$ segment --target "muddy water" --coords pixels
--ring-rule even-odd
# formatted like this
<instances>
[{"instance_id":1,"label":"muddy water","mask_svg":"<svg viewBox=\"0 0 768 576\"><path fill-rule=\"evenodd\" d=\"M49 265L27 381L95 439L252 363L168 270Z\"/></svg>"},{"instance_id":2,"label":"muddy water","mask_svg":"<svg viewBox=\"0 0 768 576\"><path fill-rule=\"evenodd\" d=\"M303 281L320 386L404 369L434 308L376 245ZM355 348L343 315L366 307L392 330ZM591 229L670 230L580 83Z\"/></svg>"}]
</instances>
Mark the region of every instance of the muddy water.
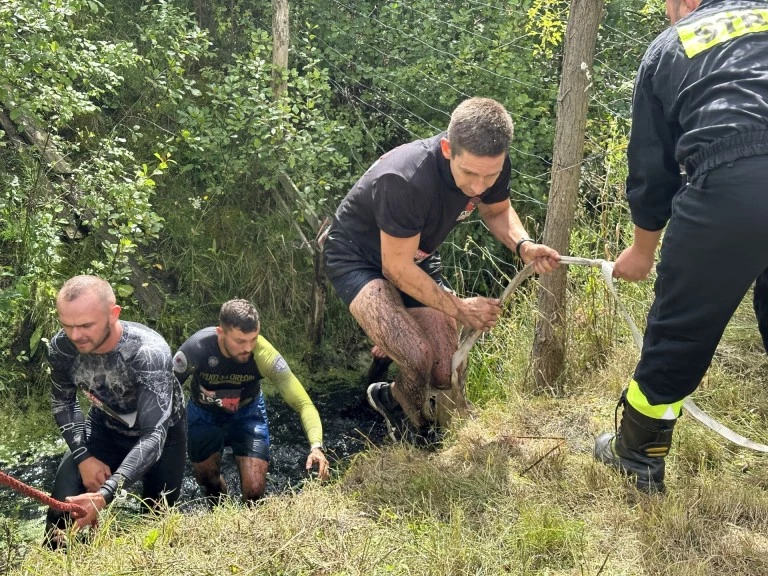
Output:
<instances>
[{"instance_id":1,"label":"muddy water","mask_svg":"<svg viewBox=\"0 0 768 576\"><path fill-rule=\"evenodd\" d=\"M366 403L363 385L352 388L346 383L338 388L326 392L311 394L322 419L327 456L335 470L343 469L350 457L364 449L369 443L380 444L387 433L382 420ZM309 476L304 468L308 450L308 443L301 427L299 416L288 407L278 395L266 398L271 438L271 459L267 482L267 494L275 494L287 489L300 489L301 485ZM51 491L60 456L40 458L29 455L23 465L5 471L18 479L47 493ZM42 524L46 508L31 499L19 495L4 486L0 486L0 515L29 521L39 519ZM179 504L184 510L202 506L202 494L193 479L191 465L187 461L187 469ZM232 496L239 499L240 491L238 474L231 452L228 447L224 452L223 469ZM134 485L131 492L140 493L139 486Z\"/></svg>"}]
</instances>

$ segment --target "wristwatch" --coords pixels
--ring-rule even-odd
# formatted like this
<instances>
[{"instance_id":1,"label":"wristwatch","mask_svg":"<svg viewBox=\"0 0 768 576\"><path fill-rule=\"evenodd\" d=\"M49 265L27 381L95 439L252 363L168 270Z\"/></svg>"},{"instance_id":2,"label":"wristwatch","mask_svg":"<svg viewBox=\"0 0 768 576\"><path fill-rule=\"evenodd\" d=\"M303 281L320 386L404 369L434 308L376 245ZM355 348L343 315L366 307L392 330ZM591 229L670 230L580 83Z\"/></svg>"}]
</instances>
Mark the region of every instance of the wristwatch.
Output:
<instances>
[{"instance_id":1,"label":"wristwatch","mask_svg":"<svg viewBox=\"0 0 768 576\"><path fill-rule=\"evenodd\" d=\"M515 252L518 258L522 260L521 253L521 249L522 245L526 242L535 243L532 239L524 237L519 240L516 245Z\"/></svg>"}]
</instances>

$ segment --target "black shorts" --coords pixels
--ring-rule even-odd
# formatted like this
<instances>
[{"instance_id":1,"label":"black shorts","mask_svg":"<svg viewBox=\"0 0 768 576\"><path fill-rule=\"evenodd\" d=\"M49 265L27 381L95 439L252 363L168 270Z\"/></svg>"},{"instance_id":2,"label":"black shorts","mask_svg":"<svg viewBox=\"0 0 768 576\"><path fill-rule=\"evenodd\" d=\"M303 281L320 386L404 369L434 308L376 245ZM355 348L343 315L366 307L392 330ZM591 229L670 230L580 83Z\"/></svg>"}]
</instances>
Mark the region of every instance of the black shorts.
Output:
<instances>
[{"instance_id":1,"label":"black shorts","mask_svg":"<svg viewBox=\"0 0 768 576\"><path fill-rule=\"evenodd\" d=\"M327 276L333 285L337 293L344 303L348 307L365 285L376 279L386 279L383 274L381 268L363 260L351 252L344 250L343 243L328 238L324 247L325 270ZM441 287L447 291L451 291L450 286L442 275L442 263L439 255L436 251L417 265L425 272ZM406 308L426 307L422 303L404 292L399 291Z\"/></svg>"},{"instance_id":2,"label":"black shorts","mask_svg":"<svg viewBox=\"0 0 768 576\"><path fill-rule=\"evenodd\" d=\"M141 478L143 486L142 499L150 506L164 500L172 506L180 495L185 466L186 448L186 428L185 417L169 428L161 457ZM107 465L114 473L136 443L138 438L121 435L89 419L86 423L87 446L90 454ZM82 494L87 491L81 479L78 467L70 451L66 451L57 471L51 496L56 500L64 501L66 497ZM49 534L53 526L63 528L69 515L49 508L47 515L46 534Z\"/></svg>"}]
</instances>

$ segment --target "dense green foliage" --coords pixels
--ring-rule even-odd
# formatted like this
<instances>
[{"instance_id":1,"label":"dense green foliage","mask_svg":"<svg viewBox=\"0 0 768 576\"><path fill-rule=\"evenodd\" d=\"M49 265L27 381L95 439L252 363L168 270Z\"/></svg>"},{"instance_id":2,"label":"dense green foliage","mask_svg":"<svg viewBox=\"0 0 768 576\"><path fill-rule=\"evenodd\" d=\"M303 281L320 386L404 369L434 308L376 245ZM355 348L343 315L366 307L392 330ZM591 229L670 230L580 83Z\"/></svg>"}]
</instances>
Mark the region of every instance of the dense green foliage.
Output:
<instances>
[{"instance_id":1,"label":"dense green foliage","mask_svg":"<svg viewBox=\"0 0 768 576\"><path fill-rule=\"evenodd\" d=\"M52 301L62 280L75 273L96 272L115 284L125 317L148 322L174 345L213 320L223 299L249 297L260 307L269 339L295 358L309 346L303 336L311 300L312 260L296 230L313 237L306 210L325 216L378 155L398 144L442 131L455 104L473 94L494 97L506 104L514 119L512 200L532 234L539 234L544 222L568 1L564 0L292 0L288 92L276 98L272 91L270 0L2 0L0 7L0 380L3 465L61 449L48 408L37 399L46 388L41 348L57 327ZM428 455L401 446L360 455L336 483L245 509L218 508L213 514L146 517L132 523L107 516L90 546L74 545L67 556L38 549L40 525L29 536L11 514L0 523L0 573L24 559L22 573L140 573L411 574L760 574L768 569L767 463L754 455L737 452L690 421L681 421L669 469L670 496L626 505L637 496L618 475L591 460L591 441L613 421L613 405L636 359L636 350L594 270L574 269L570 278L567 398L552 398L526 390L535 315L535 284L523 287L495 330L472 352L467 393L483 410L479 419L450 435L445 449ZM614 258L627 241L630 226L623 195L630 98L636 65L651 38L666 24L662 0L606 0L594 69L576 229L571 238L572 255ZM765 364L748 306L741 309L743 334L728 333L697 401L750 438L766 436ZM458 227L442 250L449 280L460 293L495 293L514 268L513 258L476 222ZM351 366L365 339L332 293L327 305L323 358L339 372ZM651 284L621 285L623 299L638 320L647 309ZM278 200L278 174L287 173L299 188L287 214ZM163 306L153 311L137 297L143 287L160 292Z\"/></svg>"},{"instance_id":2,"label":"dense green foliage","mask_svg":"<svg viewBox=\"0 0 768 576\"><path fill-rule=\"evenodd\" d=\"M160 329L173 345L213 319L221 301L236 296L252 298L262 310L268 335L279 344L301 352L306 346L300 337L310 304L311 256L294 232L297 224L309 238L314 233L304 220L305 210L328 216L350 185L379 154L395 145L445 129L451 108L470 95L494 96L508 107L515 121L513 201L533 234L543 225L567 1L473 2L302 0L291 3L291 50L287 92L275 98L271 85L271 2L235 0L230 2L126 1L104 4L97 0L9 1L0 5L0 96L5 122L0 154L0 388L22 392L41 377L40 344L57 329L51 301L61 280L75 273L99 273L115 284L127 317L143 320ZM621 204L623 151L634 68L649 38L664 22L658 0L614 0L608 3L599 41L584 172L582 216L587 225L574 237L578 250L615 252L626 219ZM489 292L513 268L509 258L477 224L459 227L442 253L452 281L461 292ZM328 358L362 342L333 295L327 309ZM149 285L165 297L161 312L152 312L138 304L136 266L150 274ZM277 176L287 172L300 189L288 215L276 200ZM37 129L39 145L20 144ZM57 155L41 155L44 144Z\"/></svg>"}]
</instances>

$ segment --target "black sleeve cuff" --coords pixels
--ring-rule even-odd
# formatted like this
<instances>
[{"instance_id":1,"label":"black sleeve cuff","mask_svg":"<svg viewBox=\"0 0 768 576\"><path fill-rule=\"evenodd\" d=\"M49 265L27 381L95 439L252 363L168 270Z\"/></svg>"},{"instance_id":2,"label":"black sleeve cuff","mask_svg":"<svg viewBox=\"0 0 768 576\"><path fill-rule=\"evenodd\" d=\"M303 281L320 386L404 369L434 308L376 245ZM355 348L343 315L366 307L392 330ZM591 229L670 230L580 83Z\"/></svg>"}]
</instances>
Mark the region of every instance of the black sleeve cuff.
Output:
<instances>
[{"instance_id":1,"label":"black sleeve cuff","mask_svg":"<svg viewBox=\"0 0 768 576\"><path fill-rule=\"evenodd\" d=\"M88 458L92 456L88 450L84 445L83 447L73 452L73 461L78 465Z\"/></svg>"},{"instance_id":2,"label":"black sleeve cuff","mask_svg":"<svg viewBox=\"0 0 768 576\"><path fill-rule=\"evenodd\" d=\"M116 476L118 475L114 475L107 480L106 480L99 490L99 492L104 498L106 504L110 504L114 499L115 495L119 489L121 484L120 479Z\"/></svg>"},{"instance_id":3,"label":"black sleeve cuff","mask_svg":"<svg viewBox=\"0 0 768 576\"><path fill-rule=\"evenodd\" d=\"M630 205L631 216L632 222L638 227L651 232L662 230L666 225L669 218L669 214L659 215L650 214L646 211L642 211L638 209L633 209Z\"/></svg>"}]
</instances>

